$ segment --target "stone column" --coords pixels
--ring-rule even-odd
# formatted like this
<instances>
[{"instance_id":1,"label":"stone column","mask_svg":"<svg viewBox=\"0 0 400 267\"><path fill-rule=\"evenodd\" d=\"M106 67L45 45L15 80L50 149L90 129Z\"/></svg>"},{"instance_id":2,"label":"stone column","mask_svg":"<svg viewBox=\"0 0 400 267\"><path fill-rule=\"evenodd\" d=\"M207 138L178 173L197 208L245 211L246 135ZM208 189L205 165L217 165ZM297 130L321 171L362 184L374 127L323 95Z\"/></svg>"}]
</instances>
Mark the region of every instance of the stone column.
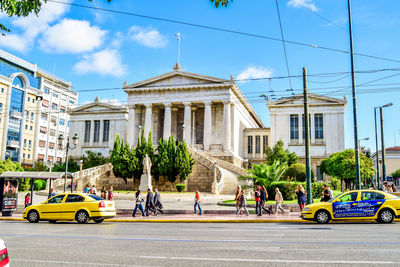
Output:
<instances>
[{"instance_id":1,"label":"stone column","mask_svg":"<svg viewBox=\"0 0 400 267\"><path fill-rule=\"evenodd\" d=\"M165 103L164 106L165 106L164 115L164 119L163 134L163 138L167 140L168 140L171 135L171 119L172 121L171 108L172 104L170 103Z\"/></svg>"},{"instance_id":2,"label":"stone column","mask_svg":"<svg viewBox=\"0 0 400 267\"><path fill-rule=\"evenodd\" d=\"M226 151L230 151L232 150L231 143L231 128L232 130L231 123L231 103L229 100L228 102L224 102L224 114L223 112L224 120L224 131L225 135L224 142L224 150Z\"/></svg>"},{"instance_id":3,"label":"stone column","mask_svg":"<svg viewBox=\"0 0 400 267\"><path fill-rule=\"evenodd\" d=\"M144 134L147 141L148 136L150 131L152 131L152 104L146 104L145 107L146 107L145 116L144 130Z\"/></svg>"},{"instance_id":4,"label":"stone column","mask_svg":"<svg viewBox=\"0 0 400 267\"><path fill-rule=\"evenodd\" d=\"M94 140L94 135L95 127L94 120L91 120L90 135L90 139L89 139L90 141L89 142L90 146L93 146ZM50 118L50 115L49 116Z\"/></svg>"},{"instance_id":5,"label":"stone column","mask_svg":"<svg viewBox=\"0 0 400 267\"><path fill-rule=\"evenodd\" d=\"M104 124L104 120L100 120L99 135L99 146L101 146L103 142L103 138Z\"/></svg>"},{"instance_id":6,"label":"stone column","mask_svg":"<svg viewBox=\"0 0 400 267\"><path fill-rule=\"evenodd\" d=\"M136 129L136 118L135 107L133 106L132 105L129 109L129 116L127 128L127 139L130 146L134 145L136 140L136 135L135 137Z\"/></svg>"},{"instance_id":7,"label":"stone column","mask_svg":"<svg viewBox=\"0 0 400 267\"><path fill-rule=\"evenodd\" d=\"M204 150L209 150L210 148L211 141L212 127L212 118L211 101L206 101L208 102L204 102L205 107L204 112L204 121L203 140Z\"/></svg>"},{"instance_id":8,"label":"stone column","mask_svg":"<svg viewBox=\"0 0 400 267\"><path fill-rule=\"evenodd\" d=\"M183 129L183 139L190 147L191 143L191 102L184 102L183 104L185 105L184 110L184 125L185 127Z\"/></svg>"},{"instance_id":9,"label":"stone column","mask_svg":"<svg viewBox=\"0 0 400 267\"><path fill-rule=\"evenodd\" d=\"M192 123L193 121L192 126L192 132L191 143L192 147L195 147L196 143L196 115L195 117L196 113L197 107L192 107Z\"/></svg>"}]
</instances>

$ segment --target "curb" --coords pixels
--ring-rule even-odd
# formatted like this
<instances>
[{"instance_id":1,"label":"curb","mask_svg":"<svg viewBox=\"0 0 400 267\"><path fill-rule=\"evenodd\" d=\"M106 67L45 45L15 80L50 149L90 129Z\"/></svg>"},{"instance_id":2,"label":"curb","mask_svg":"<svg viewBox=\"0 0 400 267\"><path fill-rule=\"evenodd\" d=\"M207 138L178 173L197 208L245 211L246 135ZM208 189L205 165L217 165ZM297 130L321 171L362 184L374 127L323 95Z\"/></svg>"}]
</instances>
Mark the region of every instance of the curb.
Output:
<instances>
[{"instance_id":1,"label":"curb","mask_svg":"<svg viewBox=\"0 0 400 267\"><path fill-rule=\"evenodd\" d=\"M109 222L122 222L143 223L143 222L150 223L313 223L308 221L302 220L294 220L282 219L283 220L276 219L278 220L270 219L239 220L235 219L234 220L216 219L202 219L198 220L194 219L169 219L171 220L165 219L160 220L144 219L109 219L104 221Z\"/></svg>"}]
</instances>

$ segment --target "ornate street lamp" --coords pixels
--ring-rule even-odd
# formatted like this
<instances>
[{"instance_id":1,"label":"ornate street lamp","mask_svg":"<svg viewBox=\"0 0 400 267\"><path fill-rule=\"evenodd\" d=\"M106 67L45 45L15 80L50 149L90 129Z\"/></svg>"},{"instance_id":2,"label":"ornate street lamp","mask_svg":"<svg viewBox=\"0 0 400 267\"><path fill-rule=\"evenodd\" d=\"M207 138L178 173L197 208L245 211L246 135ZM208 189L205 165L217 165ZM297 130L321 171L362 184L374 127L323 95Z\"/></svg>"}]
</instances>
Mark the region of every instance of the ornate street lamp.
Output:
<instances>
[{"instance_id":1,"label":"ornate street lamp","mask_svg":"<svg viewBox=\"0 0 400 267\"><path fill-rule=\"evenodd\" d=\"M77 134L76 134L72 137L73 145L71 148L69 138L67 138L67 142L65 146L66 147L63 147L63 143L64 137L61 133L58 138L58 144L60 149L62 150L66 150L66 158L65 163L66 161L65 175L64 180L65 178L64 189L64 194L66 191L67 181L68 163L68 153L70 149L72 150L76 148L79 138ZM73 187L74 189L73 181L73 177L71 177L71 193L73 193Z\"/></svg>"}]
</instances>

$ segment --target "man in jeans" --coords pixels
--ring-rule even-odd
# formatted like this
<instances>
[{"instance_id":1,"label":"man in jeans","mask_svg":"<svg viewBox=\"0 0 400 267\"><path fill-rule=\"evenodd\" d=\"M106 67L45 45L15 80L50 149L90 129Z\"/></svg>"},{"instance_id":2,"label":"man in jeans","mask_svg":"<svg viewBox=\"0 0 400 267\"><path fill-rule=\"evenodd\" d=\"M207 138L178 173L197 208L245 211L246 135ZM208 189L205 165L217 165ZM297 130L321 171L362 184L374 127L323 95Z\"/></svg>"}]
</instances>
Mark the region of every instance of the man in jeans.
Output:
<instances>
[{"instance_id":1,"label":"man in jeans","mask_svg":"<svg viewBox=\"0 0 400 267\"><path fill-rule=\"evenodd\" d=\"M257 186L257 189L254 194L254 199L256 203L255 213L259 216L261 216L261 205L260 207L261 201L261 195L260 191L261 187L259 186Z\"/></svg>"},{"instance_id":2,"label":"man in jeans","mask_svg":"<svg viewBox=\"0 0 400 267\"><path fill-rule=\"evenodd\" d=\"M194 202L195 200L194 207L194 214L197 214L197 206L199 209L199 215L202 215L202 211L200 203L201 199L200 198L200 194L197 188L194 189L195 193L195 195Z\"/></svg>"},{"instance_id":3,"label":"man in jeans","mask_svg":"<svg viewBox=\"0 0 400 267\"><path fill-rule=\"evenodd\" d=\"M262 211L263 209L266 213L271 214L271 211L265 208L264 206L268 198L268 194L264 186L262 186L260 190L260 202L258 211L258 216L262 216Z\"/></svg>"}]
</instances>

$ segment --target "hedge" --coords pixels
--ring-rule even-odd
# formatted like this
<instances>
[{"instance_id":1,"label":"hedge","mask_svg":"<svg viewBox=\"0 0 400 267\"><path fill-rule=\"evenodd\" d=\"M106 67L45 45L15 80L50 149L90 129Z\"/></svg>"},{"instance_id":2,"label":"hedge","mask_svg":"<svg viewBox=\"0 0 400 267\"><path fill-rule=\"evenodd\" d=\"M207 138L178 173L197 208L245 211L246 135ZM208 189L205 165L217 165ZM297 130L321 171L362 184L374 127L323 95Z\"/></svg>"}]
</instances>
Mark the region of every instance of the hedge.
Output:
<instances>
[{"instance_id":1,"label":"hedge","mask_svg":"<svg viewBox=\"0 0 400 267\"><path fill-rule=\"evenodd\" d=\"M305 190L306 188L306 183L304 182L297 182L277 181L279 182L274 182L270 184L266 187L269 196L269 200L274 199L275 193L275 188L279 188L279 189L282 194L284 200L293 200L297 198L295 191L297 188L297 184L301 184ZM323 184L319 183L312 183L312 192L313 198L320 198L321 196L322 191L323 187Z\"/></svg>"},{"instance_id":2,"label":"hedge","mask_svg":"<svg viewBox=\"0 0 400 267\"><path fill-rule=\"evenodd\" d=\"M46 181L44 180L35 180L33 186L35 191L44 190L46 187Z\"/></svg>"},{"instance_id":3,"label":"hedge","mask_svg":"<svg viewBox=\"0 0 400 267\"><path fill-rule=\"evenodd\" d=\"M183 192L185 190L186 186L185 184L176 184L175 186L178 192Z\"/></svg>"}]
</instances>

